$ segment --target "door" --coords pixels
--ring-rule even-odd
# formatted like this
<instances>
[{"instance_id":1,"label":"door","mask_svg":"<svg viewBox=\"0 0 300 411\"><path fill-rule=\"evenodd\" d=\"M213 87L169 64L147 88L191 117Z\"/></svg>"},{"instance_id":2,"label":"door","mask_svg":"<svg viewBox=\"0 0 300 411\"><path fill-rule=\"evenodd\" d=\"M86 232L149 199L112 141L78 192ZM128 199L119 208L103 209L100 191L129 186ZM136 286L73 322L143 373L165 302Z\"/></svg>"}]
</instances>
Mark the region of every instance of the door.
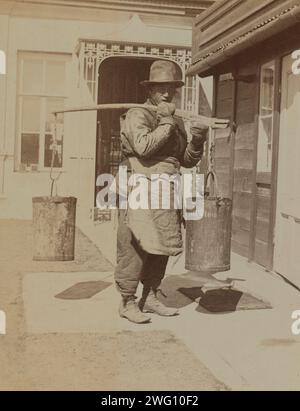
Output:
<instances>
[{"instance_id":1,"label":"door","mask_svg":"<svg viewBox=\"0 0 300 411\"><path fill-rule=\"evenodd\" d=\"M107 59L100 65L99 74L98 104L107 103L144 103L146 96L144 87L140 85L140 82L148 78L150 69L153 59L136 58L128 57L113 57ZM121 160L120 137L120 117L124 112L124 110L113 110L109 111L98 111L97 116L97 134L96 157L96 177L103 173L109 173L115 175ZM103 187L95 187L95 204L98 191Z\"/></svg>"},{"instance_id":2,"label":"door","mask_svg":"<svg viewBox=\"0 0 300 411\"><path fill-rule=\"evenodd\" d=\"M293 61L291 57L288 56L283 59L282 78L282 95L280 121L279 155L278 172L277 203L277 209L275 233L275 243L274 266L275 271L281 274L294 284L300 287L300 160L300 137L299 133L300 127L300 75L293 74L291 69Z\"/></svg>"},{"instance_id":3,"label":"door","mask_svg":"<svg viewBox=\"0 0 300 411\"><path fill-rule=\"evenodd\" d=\"M100 65L99 76L98 104L105 103L144 103L146 96L144 87L140 85L141 81L147 79L149 75L150 65L154 59L145 59L121 57L113 57L106 60ZM98 126L102 130L98 130L97 153L97 174L104 173L115 173L118 167L120 160L120 152L118 146L120 131L120 115L125 111L115 110L110 111L98 111Z\"/></svg>"}]
</instances>

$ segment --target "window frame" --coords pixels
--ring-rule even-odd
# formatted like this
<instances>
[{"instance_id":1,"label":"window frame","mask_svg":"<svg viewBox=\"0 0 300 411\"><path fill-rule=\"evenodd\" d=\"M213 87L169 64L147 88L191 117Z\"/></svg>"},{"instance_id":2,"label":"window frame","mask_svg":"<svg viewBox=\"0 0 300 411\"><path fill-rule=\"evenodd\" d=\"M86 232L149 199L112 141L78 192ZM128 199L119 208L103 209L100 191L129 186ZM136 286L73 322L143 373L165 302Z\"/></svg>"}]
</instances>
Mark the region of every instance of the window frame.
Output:
<instances>
[{"instance_id":1,"label":"window frame","mask_svg":"<svg viewBox=\"0 0 300 411\"><path fill-rule=\"evenodd\" d=\"M272 175L273 167L273 156L274 138L275 130L274 126L276 97L276 89L275 91L276 83L277 69L276 58L264 62L260 65L259 88L259 100L258 115L258 119L257 150L256 179L256 183L271 186ZM267 149L270 153L271 157L269 161L270 165L270 170L265 171L259 170L259 160L258 162L259 154L261 133L262 121L262 120L266 119L270 119L271 123L271 146ZM263 69L269 67L273 67L273 91L272 100L273 104L272 109L272 114L261 115L262 106L263 92Z\"/></svg>"},{"instance_id":2,"label":"window frame","mask_svg":"<svg viewBox=\"0 0 300 411\"><path fill-rule=\"evenodd\" d=\"M16 105L17 109L16 116L17 119L16 124L16 139L15 162L15 171L22 172L48 172L51 167L44 166L45 156L45 136L50 133L46 131L47 111L47 100L52 99L64 99L63 107L64 106L68 97L67 85L68 81L68 65L71 61L71 54L63 53L20 51L19 50L17 58L18 63L17 72L17 86ZM27 168L24 170L21 166L21 158L22 138L23 102L26 97L31 97L39 99L40 115L40 126L38 134L39 136L39 148L37 169ZM46 76L47 62L51 61L63 61L65 68L64 72L65 76L65 88L64 93L52 93L46 91ZM24 92L24 61L42 61L42 91L40 92L32 93ZM63 133L62 163L62 167L55 167L55 170L64 171L65 157L64 142L65 136Z\"/></svg>"}]
</instances>

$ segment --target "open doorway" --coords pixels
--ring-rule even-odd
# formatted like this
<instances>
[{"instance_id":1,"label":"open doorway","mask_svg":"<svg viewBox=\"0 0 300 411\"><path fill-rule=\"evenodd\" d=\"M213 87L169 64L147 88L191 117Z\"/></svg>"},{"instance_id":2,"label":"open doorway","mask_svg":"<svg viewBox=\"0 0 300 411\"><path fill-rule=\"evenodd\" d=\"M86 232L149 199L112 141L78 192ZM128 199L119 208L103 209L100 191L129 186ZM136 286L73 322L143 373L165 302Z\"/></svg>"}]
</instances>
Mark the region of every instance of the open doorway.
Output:
<instances>
[{"instance_id":1,"label":"open doorway","mask_svg":"<svg viewBox=\"0 0 300 411\"><path fill-rule=\"evenodd\" d=\"M146 98L145 89L139 84L142 80L147 79L153 59L125 57L112 57L105 60L99 67L99 73L98 104L109 103L143 103ZM111 111L98 111L97 118L96 166L96 179L99 174L106 173L115 174L121 160L120 137L120 117L125 110L113 110ZM102 187L96 187L95 198L96 200L97 193Z\"/></svg>"},{"instance_id":2,"label":"open doorway","mask_svg":"<svg viewBox=\"0 0 300 411\"><path fill-rule=\"evenodd\" d=\"M117 57L107 58L99 67L99 76L98 104L109 103L143 103L146 98L145 90L140 84L141 81L148 78L150 67L153 61L152 59L145 59ZM103 173L114 173L120 161L119 143L120 129L120 116L125 110L113 110L111 111L98 111L97 121L98 127L96 159L96 175Z\"/></svg>"}]
</instances>

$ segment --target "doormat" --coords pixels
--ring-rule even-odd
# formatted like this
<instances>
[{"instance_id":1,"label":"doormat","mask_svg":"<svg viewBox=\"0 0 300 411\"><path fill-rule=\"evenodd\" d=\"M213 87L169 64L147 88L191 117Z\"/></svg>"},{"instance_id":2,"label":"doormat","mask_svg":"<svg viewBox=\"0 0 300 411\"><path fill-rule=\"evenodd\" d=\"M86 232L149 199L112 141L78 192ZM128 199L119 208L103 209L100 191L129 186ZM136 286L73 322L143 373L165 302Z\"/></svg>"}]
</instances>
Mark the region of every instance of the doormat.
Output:
<instances>
[{"instance_id":1,"label":"doormat","mask_svg":"<svg viewBox=\"0 0 300 411\"><path fill-rule=\"evenodd\" d=\"M178 276L170 276L165 278L161 288L161 292L158 296L161 302L170 307L182 308L196 301L198 304L196 311L204 313L221 313L238 311L243 310L266 309L272 309L272 306L267 302L257 298L248 293L244 293L240 291L232 289L225 289L213 290L203 293L202 288L202 284L200 287L198 281L185 278Z\"/></svg>"},{"instance_id":2,"label":"doormat","mask_svg":"<svg viewBox=\"0 0 300 411\"><path fill-rule=\"evenodd\" d=\"M77 283L65 290L55 296L54 298L75 300L86 299L90 298L112 285L112 282L98 281L88 281L82 282Z\"/></svg>"}]
</instances>

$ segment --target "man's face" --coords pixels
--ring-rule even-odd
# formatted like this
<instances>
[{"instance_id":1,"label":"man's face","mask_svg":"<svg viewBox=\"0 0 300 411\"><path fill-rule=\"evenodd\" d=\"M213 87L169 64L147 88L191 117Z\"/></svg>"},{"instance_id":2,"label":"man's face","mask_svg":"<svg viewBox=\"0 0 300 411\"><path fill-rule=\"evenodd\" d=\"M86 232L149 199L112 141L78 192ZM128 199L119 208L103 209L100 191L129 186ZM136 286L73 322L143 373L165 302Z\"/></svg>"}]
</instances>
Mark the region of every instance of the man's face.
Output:
<instances>
[{"instance_id":1,"label":"man's face","mask_svg":"<svg viewBox=\"0 0 300 411\"><path fill-rule=\"evenodd\" d=\"M152 85L149 89L149 96L153 103L157 105L162 102L168 102L168 103L172 101L176 92L176 87L174 87L174 85L166 83L161 83L163 84Z\"/></svg>"}]
</instances>

